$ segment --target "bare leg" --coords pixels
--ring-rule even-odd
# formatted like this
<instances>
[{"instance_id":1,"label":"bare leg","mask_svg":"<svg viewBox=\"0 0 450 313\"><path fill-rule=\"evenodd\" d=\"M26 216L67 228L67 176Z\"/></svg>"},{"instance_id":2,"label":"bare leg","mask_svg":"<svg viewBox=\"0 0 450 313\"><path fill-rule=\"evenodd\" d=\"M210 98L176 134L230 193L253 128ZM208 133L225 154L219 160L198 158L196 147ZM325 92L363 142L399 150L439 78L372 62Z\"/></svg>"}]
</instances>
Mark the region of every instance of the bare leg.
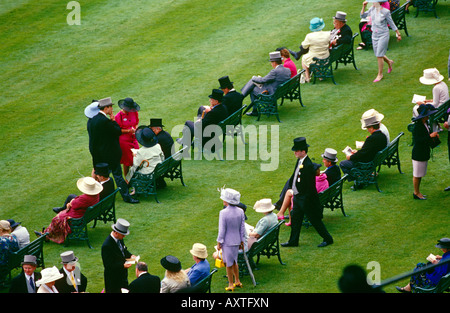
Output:
<instances>
[{"instance_id":1,"label":"bare leg","mask_svg":"<svg viewBox=\"0 0 450 313\"><path fill-rule=\"evenodd\" d=\"M414 190L414 194L419 197L422 198L423 196L420 192L420 188L421 178L419 177L413 177L413 184Z\"/></svg>"},{"instance_id":2,"label":"bare leg","mask_svg":"<svg viewBox=\"0 0 450 313\"><path fill-rule=\"evenodd\" d=\"M384 63L385 61L388 65L388 72L389 74L392 70L392 66L394 62L394 61L385 56L383 56Z\"/></svg>"},{"instance_id":3,"label":"bare leg","mask_svg":"<svg viewBox=\"0 0 450 313\"><path fill-rule=\"evenodd\" d=\"M234 279L234 286L241 286L241 283L239 277L239 271L238 264L236 263L234 263L232 267L233 271Z\"/></svg>"},{"instance_id":4,"label":"bare leg","mask_svg":"<svg viewBox=\"0 0 450 313\"><path fill-rule=\"evenodd\" d=\"M374 82L380 81L383 77L383 69L384 57L377 57L378 69L378 73L376 79L375 78Z\"/></svg>"},{"instance_id":5,"label":"bare leg","mask_svg":"<svg viewBox=\"0 0 450 313\"><path fill-rule=\"evenodd\" d=\"M228 282L228 287L226 287L232 289L234 288L233 281L233 275L234 271L233 270L233 266L229 267L226 267L226 270Z\"/></svg>"},{"instance_id":6,"label":"bare leg","mask_svg":"<svg viewBox=\"0 0 450 313\"><path fill-rule=\"evenodd\" d=\"M310 72L308 67L302 62L302 68L305 69L305 73L304 71L305 76L305 80L306 82L310 82Z\"/></svg>"},{"instance_id":7,"label":"bare leg","mask_svg":"<svg viewBox=\"0 0 450 313\"><path fill-rule=\"evenodd\" d=\"M281 207L279 212L278 212L277 216L281 218L282 217L284 217L284 213L289 206L290 208L292 196L292 191L290 188L286 193Z\"/></svg>"}]
</instances>

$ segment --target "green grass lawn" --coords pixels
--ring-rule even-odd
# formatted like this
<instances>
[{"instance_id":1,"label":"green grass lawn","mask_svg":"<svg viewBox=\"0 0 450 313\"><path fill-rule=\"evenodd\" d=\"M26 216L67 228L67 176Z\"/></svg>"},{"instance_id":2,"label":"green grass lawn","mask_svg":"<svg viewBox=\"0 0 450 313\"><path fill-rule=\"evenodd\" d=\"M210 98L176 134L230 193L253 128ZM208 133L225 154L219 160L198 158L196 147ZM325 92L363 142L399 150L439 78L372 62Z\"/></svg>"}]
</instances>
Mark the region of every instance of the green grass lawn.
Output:
<instances>
[{"instance_id":1,"label":"green grass lawn","mask_svg":"<svg viewBox=\"0 0 450 313\"><path fill-rule=\"evenodd\" d=\"M348 0L319 2L301 1L209 1L113 0L81 1L81 25L70 26L66 23L67 1L54 0L26 1L1 0L0 9L0 61L2 70L0 106L1 125L0 154L2 172L0 182L0 219L13 218L27 228L34 240L33 231L48 225L54 215L52 208L61 205L69 193L78 193L75 182L81 175L90 176L91 166L84 108L93 100L111 96L115 104L120 99L131 97L141 105L140 118L142 124L148 124L151 118L161 118L168 131L193 119L199 105L207 104L211 89L219 87L217 78L228 74L239 90L252 75L265 75L271 69L267 54L282 45L296 50L308 32L309 20L316 16L324 18L327 30L332 28L332 18L337 10L346 11L352 32L358 32L360 3ZM449 237L449 194L442 191L450 184L446 132L441 133L442 145L435 149L421 188L430 200L414 202L412 194L411 135L406 128L412 117L412 97L415 93L431 97L431 87L418 83L424 68L437 67L447 80L450 3L438 1L438 20L430 13L414 18L415 8L406 18L410 36L397 43L393 32L387 55L395 61L393 72L377 84L373 84L377 69L373 51L355 51L358 71L351 65L339 67L335 72L336 86L330 80L302 86L303 108L296 102L285 102L280 111L281 124L273 118L262 117L258 123L254 118L243 117L244 127L279 126L279 150L276 171L260 171L264 155L258 154L257 160L250 160L248 149L245 160L183 160L184 187L177 181L168 183L168 187L159 193L160 205L151 197L134 206L117 197L117 215L131 222L131 234L125 239L129 250L149 264L150 272L162 278L165 272L158 261L167 254L177 255L185 269L193 263L189 250L196 241L206 244L211 255L216 242L219 212L222 206L217 189L225 185L241 192L241 201L248 205L248 223L255 225L261 216L252 210L253 203L262 198L270 198L275 202L286 180L292 173L295 160L291 147L294 137L305 136L310 146L309 156L319 164L324 148L331 147L339 151L338 158L344 160L343 148L364 140L368 133L361 129L360 118L364 111L373 108L386 115L383 122L389 129L392 139L402 131L406 134L399 140L403 175L394 168L382 168L379 178L380 194L373 185L356 193L350 189L350 183L344 184L344 201L347 218L339 212L324 211L324 223L336 241L332 246L321 249L315 247L322 241L313 228L302 229L299 248L282 248L283 267L275 258L263 258L255 275L259 284L253 289L249 276L243 277L243 292L274 293L338 293L337 281L347 263L365 267L371 260L380 263L382 280L410 270L430 253L440 253L434 246L438 238ZM60 266L60 253L71 248L79 258L83 273L89 278L88 291L95 294L103 289L103 269L100 252L101 245L111 230L110 225L101 224L88 233L94 249L89 249L85 243L75 243L68 247L47 242L44 247L46 266ZM213 279L212 292L222 293L226 285L225 270L221 268ZM290 228L281 226L280 242L288 240ZM134 280L134 270L129 270L129 280ZM396 292L393 284L384 291Z\"/></svg>"}]
</instances>

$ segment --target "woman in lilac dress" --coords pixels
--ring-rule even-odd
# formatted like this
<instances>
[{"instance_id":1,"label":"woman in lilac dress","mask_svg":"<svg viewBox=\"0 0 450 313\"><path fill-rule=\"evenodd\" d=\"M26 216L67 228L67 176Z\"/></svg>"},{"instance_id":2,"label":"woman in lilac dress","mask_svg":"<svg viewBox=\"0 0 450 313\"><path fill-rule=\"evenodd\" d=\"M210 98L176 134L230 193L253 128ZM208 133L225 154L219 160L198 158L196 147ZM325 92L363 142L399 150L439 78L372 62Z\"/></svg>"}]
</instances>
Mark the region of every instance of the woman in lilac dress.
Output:
<instances>
[{"instance_id":1,"label":"woman in lilac dress","mask_svg":"<svg viewBox=\"0 0 450 313\"><path fill-rule=\"evenodd\" d=\"M220 211L219 220L219 230L217 240L218 249L222 249L222 254L223 262L225 263L228 280L228 286L224 289L228 291L233 291L235 287L242 287L242 284L239 279L238 256L240 247L243 250L245 231L245 218L244 211L237 206L240 202L240 193L235 190L228 188L221 190L220 200L222 198L225 208Z\"/></svg>"}]
</instances>

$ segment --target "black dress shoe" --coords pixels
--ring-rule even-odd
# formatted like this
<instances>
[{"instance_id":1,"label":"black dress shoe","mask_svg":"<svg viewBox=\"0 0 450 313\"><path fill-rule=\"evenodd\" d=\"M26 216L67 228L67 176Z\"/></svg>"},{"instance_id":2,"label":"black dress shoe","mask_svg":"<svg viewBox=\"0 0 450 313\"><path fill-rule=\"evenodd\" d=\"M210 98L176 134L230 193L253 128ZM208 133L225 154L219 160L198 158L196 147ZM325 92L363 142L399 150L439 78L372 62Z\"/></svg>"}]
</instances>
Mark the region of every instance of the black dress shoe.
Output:
<instances>
[{"instance_id":1,"label":"black dress shoe","mask_svg":"<svg viewBox=\"0 0 450 313\"><path fill-rule=\"evenodd\" d=\"M420 197L413 193L413 199L418 200L427 200L427 198L425 197Z\"/></svg>"},{"instance_id":2,"label":"black dress shoe","mask_svg":"<svg viewBox=\"0 0 450 313\"><path fill-rule=\"evenodd\" d=\"M412 292L408 291L401 287L396 286L396 288L399 292L404 293L410 293Z\"/></svg>"},{"instance_id":3,"label":"black dress shoe","mask_svg":"<svg viewBox=\"0 0 450 313\"><path fill-rule=\"evenodd\" d=\"M283 243L281 243L281 246L284 247L297 247L298 245L299 244L294 244L287 242Z\"/></svg>"},{"instance_id":4,"label":"black dress shoe","mask_svg":"<svg viewBox=\"0 0 450 313\"><path fill-rule=\"evenodd\" d=\"M62 212L61 211L65 208L59 207L55 207L57 208L53 208L53 211L56 213Z\"/></svg>"},{"instance_id":5,"label":"black dress shoe","mask_svg":"<svg viewBox=\"0 0 450 313\"><path fill-rule=\"evenodd\" d=\"M450 191L450 186L446 188L445 187L444 191Z\"/></svg>"},{"instance_id":6,"label":"black dress shoe","mask_svg":"<svg viewBox=\"0 0 450 313\"><path fill-rule=\"evenodd\" d=\"M333 241L329 242L323 241L322 243L317 246L319 247L323 247L333 244Z\"/></svg>"},{"instance_id":7,"label":"black dress shoe","mask_svg":"<svg viewBox=\"0 0 450 313\"><path fill-rule=\"evenodd\" d=\"M139 200L137 199L131 198L133 197L130 197L122 199L125 201L123 202L134 204L139 203Z\"/></svg>"},{"instance_id":8,"label":"black dress shoe","mask_svg":"<svg viewBox=\"0 0 450 313\"><path fill-rule=\"evenodd\" d=\"M247 112L246 115L249 116L258 116L258 113L254 112Z\"/></svg>"}]
</instances>

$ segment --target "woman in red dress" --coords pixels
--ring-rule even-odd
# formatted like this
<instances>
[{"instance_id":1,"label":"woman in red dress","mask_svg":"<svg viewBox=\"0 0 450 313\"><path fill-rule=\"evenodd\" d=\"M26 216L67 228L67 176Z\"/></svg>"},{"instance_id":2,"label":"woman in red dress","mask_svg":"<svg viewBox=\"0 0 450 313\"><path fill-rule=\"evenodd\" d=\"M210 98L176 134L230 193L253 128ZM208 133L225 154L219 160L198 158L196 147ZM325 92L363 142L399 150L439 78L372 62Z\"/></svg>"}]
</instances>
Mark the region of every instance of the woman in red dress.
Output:
<instances>
[{"instance_id":1,"label":"woman in red dress","mask_svg":"<svg viewBox=\"0 0 450 313\"><path fill-rule=\"evenodd\" d=\"M71 231L68 223L68 219L73 218L79 218L83 216L87 208L99 202L99 194L104 187L92 177L85 177L79 179L77 182L77 187L83 194L74 198L69 202L67 204L64 209L57 214L52 220L49 226L43 230L43 233L49 232L47 239L59 244L64 242L66 237ZM43 234L35 231L36 235L41 235Z\"/></svg>"},{"instance_id":2,"label":"woman in red dress","mask_svg":"<svg viewBox=\"0 0 450 313\"><path fill-rule=\"evenodd\" d=\"M138 111L140 110L140 106L131 98L126 98L118 101L118 106L122 109L115 115L115 121L118 123L122 130L122 134L119 138L119 140L122 152L122 157L120 163L123 164L123 169L125 178L130 168L133 164L133 154L131 149L139 149L139 145L136 139L135 134L136 129L139 123Z\"/></svg>"}]
</instances>

